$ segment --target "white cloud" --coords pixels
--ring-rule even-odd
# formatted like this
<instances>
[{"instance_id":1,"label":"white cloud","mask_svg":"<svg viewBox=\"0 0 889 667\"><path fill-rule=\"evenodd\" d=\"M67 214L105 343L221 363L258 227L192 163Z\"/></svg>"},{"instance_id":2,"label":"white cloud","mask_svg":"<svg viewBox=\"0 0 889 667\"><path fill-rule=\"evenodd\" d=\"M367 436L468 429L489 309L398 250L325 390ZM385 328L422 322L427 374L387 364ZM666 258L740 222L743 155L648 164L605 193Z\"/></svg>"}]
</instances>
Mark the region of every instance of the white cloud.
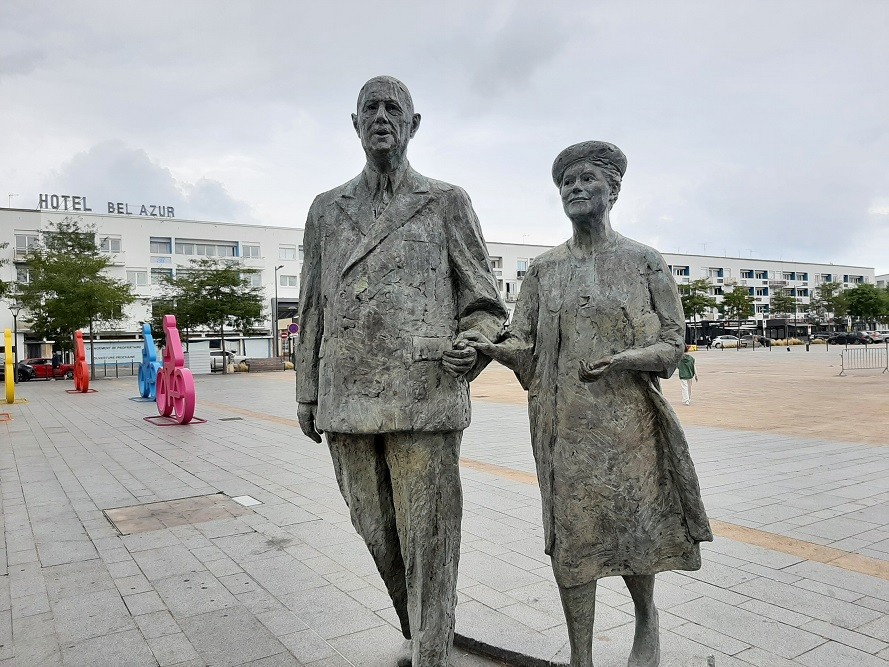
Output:
<instances>
[{"instance_id":1,"label":"white cloud","mask_svg":"<svg viewBox=\"0 0 889 667\"><path fill-rule=\"evenodd\" d=\"M832 0L739 3L723 0L675 5L653 2L537 5L512 1L425 3L292 2L226 3L211 1L91 4L11 0L0 5L0 182L26 202L42 191L78 183L99 198L121 191L141 202L178 197L177 213L190 217L252 216L262 222L287 226L301 225L313 196L354 176L364 159L349 120L360 84L375 74L391 73L409 85L424 122L409 151L413 165L425 174L460 184L471 194L488 239L556 244L571 233L548 173L553 158L564 146L593 137L613 141L626 151L630 165L613 218L619 231L672 252L679 247L793 259L887 266L884 247L864 240L868 230L883 220L889 183L889 87L886 83L888 2L863 2L853 12Z\"/></svg>"}]
</instances>

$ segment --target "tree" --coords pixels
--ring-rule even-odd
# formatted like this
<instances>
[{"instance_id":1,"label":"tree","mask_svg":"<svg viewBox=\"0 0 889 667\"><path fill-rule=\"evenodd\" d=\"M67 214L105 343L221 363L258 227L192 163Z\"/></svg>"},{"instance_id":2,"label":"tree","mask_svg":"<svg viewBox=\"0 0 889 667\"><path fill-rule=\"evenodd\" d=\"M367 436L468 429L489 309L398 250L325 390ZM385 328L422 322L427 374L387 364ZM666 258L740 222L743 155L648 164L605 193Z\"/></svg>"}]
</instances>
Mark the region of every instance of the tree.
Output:
<instances>
[{"instance_id":1,"label":"tree","mask_svg":"<svg viewBox=\"0 0 889 667\"><path fill-rule=\"evenodd\" d=\"M703 316L710 310L717 307L717 300L710 295L710 284L708 279L702 278L693 281L687 284L679 284L679 290L683 309L686 320L691 319L696 330L697 318Z\"/></svg>"},{"instance_id":2,"label":"tree","mask_svg":"<svg viewBox=\"0 0 889 667\"><path fill-rule=\"evenodd\" d=\"M740 328L743 320L753 315L755 299L749 293L746 287L737 286L732 290L724 295L720 308L724 316L727 321L738 320L738 334L740 338Z\"/></svg>"},{"instance_id":3,"label":"tree","mask_svg":"<svg viewBox=\"0 0 889 667\"><path fill-rule=\"evenodd\" d=\"M1 278L0 281L0 298L4 297L11 292L11 283L4 282ZM5 250L8 246L8 242L0 243L0 250ZM0 259L0 268L8 263L8 259Z\"/></svg>"},{"instance_id":4,"label":"tree","mask_svg":"<svg viewBox=\"0 0 889 667\"><path fill-rule=\"evenodd\" d=\"M776 317L781 316L788 317L797 313L798 305L796 297L792 295L788 289L780 287L773 289L770 299L770 313Z\"/></svg>"},{"instance_id":5,"label":"tree","mask_svg":"<svg viewBox=\"0 0 889 667\"><path fill-rule=\"evenodd\" d=\"M209 259L191 260L190 268L178 271L176 277L164 279L164 295L157 305L171 308L167 312L176 315L178 327L186 332L202 326L219 333L223 352L225 351L224 333L225 327L243 331L250 330L254 325L263 320L264 300L262 289L251 285L249 275L257 270L241 268L237 262ZM155 317L162 316L158 309L154 309ZM223 372L227 372L227 364L223 363Z\"/></svg>"},{"instance_id":6,"label":"tree","mask_svg":"<svg viewBox=\"0 0 889 667\"><path fill-rule=\"evenodd\" d=\"M45 340L55 340L62 349L71 349L74 332L85 327L89 329L91 369L95 378L93 332L96 324L110 324L124 319L124 309L136 299L129 284L111 277L104 272L111 266L111 258L98 250L94 226L81 227L80 219L66 216L62 221L52 224L43 234L40 243L29 250L25 257L30 281L19 284L18 300L26 308L32 331Z\"/></svg>"},{"instance_id":7,"label":"tree","mask_svg":"<svg viewBox=\"0 0 889 667\"><path fill-rule=\"evenodd\" d=\"M842 290L842 284L835 282L825 282L815 288L815 292L810 304L809 313L821 321L826 321L830 316L839 317L845 317L847 310Z\"/></svg>"},{"instance_id":8,"label":"tree","mask_svg":"<svg viewBox=\"0 0 889 667\"><path fill-rule=\"evenodd\" d=\"M884 317L889 309L889 301L884 290L877 289L874 285L867 283L861 283L854 288L846 291L843 296L850 315L866 322L875 322Z\"/></svg>"}]
</instances>

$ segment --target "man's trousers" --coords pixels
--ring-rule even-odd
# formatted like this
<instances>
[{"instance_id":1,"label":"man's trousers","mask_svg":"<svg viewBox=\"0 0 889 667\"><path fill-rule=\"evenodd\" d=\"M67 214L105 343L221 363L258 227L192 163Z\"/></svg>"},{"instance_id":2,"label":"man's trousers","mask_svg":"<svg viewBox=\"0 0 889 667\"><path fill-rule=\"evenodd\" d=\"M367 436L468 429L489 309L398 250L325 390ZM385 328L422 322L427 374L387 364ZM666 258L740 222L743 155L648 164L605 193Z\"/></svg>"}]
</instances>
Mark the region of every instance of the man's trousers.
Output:
<instances>
[{"instance_id":1,"label":"man's trousers","mask_svg":"<svg viewBox=\"0 0 889 667\"><path fill-rule=\"evenodd\" d=\"M690 405L691 399L691 387L692 379L680 379L681 392L682 398L682 403L685 405Z\"/></svg>"},{"instance_id":2,"label":"man's trousers","mask_svg":"<svg viewBox=\"0 0 889 667\"><path fill-rule=\"evenodd\" d=\"M446 667L453 639L462 509L462 494L459 473L459 453L462 432L413 432L365 435L326 433L339 486L349 508L353 524L369 548L394 604L405 637L413 640L413 667Z\"/></svg>"}]
</instances>

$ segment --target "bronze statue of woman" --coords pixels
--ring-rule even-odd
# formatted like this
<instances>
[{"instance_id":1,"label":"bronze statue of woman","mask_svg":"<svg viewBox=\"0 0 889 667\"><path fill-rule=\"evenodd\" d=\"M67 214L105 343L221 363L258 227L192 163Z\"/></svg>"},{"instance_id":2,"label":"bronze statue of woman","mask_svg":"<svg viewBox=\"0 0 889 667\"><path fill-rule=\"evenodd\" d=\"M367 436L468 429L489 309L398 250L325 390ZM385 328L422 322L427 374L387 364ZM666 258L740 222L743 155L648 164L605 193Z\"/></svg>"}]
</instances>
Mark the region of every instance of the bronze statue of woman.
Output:
<instances>
[{"instance_id":1,"label":"bronze statue of woman","mask_svg":"<svg viewBox=\"0 0 889 667\"><path fill-rule=\"evenodd\" d=\"M479 335L469 335L469 344L515 371L528 396L533 448L542 496L546 549L551 558L567 622L573 667L592 667L592 645L597 579L622 575L634 602L636 622L629 667L657 667L660 654L658 616L654 601L655 574L667 570L698 570L701 565L699 543L713 538L701 499L699 485L682 428L660 390L659 379L671 376L684 352L684 316L673 275L658 252L611 229L610 216L628 162L618 147L606 142L588 141L565 148L554 161L552 175L573 228L572 238L535 259L524 280L512 320L504 336L496 344Z\"/></svg>"}]
</instances>

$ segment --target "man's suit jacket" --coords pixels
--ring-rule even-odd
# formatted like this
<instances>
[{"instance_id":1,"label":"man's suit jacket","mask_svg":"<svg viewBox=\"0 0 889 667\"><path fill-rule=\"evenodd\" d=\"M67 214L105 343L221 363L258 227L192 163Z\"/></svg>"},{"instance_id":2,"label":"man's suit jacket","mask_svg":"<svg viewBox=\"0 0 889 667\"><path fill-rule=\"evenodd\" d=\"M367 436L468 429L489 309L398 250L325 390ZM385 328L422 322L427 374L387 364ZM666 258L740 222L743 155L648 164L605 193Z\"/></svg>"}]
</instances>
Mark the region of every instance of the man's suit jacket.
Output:
<instances>
[{"instance_id":1,"label":"man's suit jacket","mask_svg":"<svg viewBox=\"0 0 889 667\"><path fill-rule=\"evenodd\" d=\"M492 339L499 333L507 314L496 287L479 224L465 191L455 186L423 177L408 167L384 212L374 220L372 195L363 175L316 198L309 212L304 235L305 261L300 282L301 331L296 353L297 401L317 402L316 425L322 430L345 433L371 433L463 430L470 422L468 382L480 372L487 360L481 359L467 376L453 379L442 367L442 352L452 348L456 334L473 329Z\"/></svg>"}]
</instances>

